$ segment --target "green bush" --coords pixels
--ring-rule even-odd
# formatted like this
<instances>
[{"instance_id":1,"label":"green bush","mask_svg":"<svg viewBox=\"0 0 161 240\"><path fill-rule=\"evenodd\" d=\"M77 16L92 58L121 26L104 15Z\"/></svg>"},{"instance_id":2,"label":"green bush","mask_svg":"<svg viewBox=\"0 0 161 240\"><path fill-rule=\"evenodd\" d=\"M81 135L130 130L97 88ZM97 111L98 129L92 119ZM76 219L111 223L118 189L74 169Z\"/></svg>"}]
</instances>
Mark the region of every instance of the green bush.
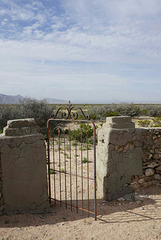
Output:
<instances>
[{"instance_id":1,"label":"green bush","mask_svg":"<svg viewBox=\"0 0 161 240\"><path fill-rule=\"evenodd\" d=\"M86 157L84 157L82 161L82 163L87 163L88 161Z\"/></svg>"},{"instance_id":2,"label":"green bush","mask_svg":"<svg viewBox=\"0 0 161 240\"><path fill-rule=\"evenodd\" d=\"M93 131L92 127L88 124L82 123L77 130L73 130L71 131L69 136L69 140L76 140L80 142L83 141L81 142L85 142L87 137L90 138L93 136Z\"/></svg>"},{"instance_id":3,"label":"green bush","mask_svg":"<svg viewBox=\"0 0 161 240\"><path fill-rule=\"evenodd\" d=\"M145 105L140 105L141 113L141 115L144 115L154 117L160 117L161 115L161 105L157 104L159 105L155 104L157 105L153 104L146 104L148 105L143 104Z\"/></svg>"},{"instance_id":4,"label":"green bush","mask_svg":"<svg viewBox=\"0 0 161 240\"><path fill-rule=\"evenodd\" d=\"M152 126L153 127L161 127L161 117L157 117L151 120L153 121Z\"/></svg>"},{"instance_id":5,"label":"green bush","mask_svg":"<svg viewBox=\"0 0 161 240\"><path fill-rule=\"evenodd\" d=\"M140 115L145 116L149 115L148 114L148 110L147 109L143 109L140 111Z\"/></svg>"},{"instance_id":6,"label":"green bush","mask_svg":"<svg viewBox=\"0 0 161 240\"><path fill-rule=\"evenodd\" d=\"M96 120L97 119L97 115L95 114L91 115L90 116L92 120Z\"/></svg>"},{"instance_id":7,"label":"green bush","mask_svg":"<svg viewBox=\"0 0 161 240\"><path fill-rule=\"evenodd\" d=\"M151 122L150 120L139 120L138 122L139 126L144 127L149 127Z\"/></svg>"},{"instance_id":8,"label":"green bush","mask_svg":"<svg viewBox=\"0 0 161 240\"><path fill-rule=\"evenodd\" d=\"M141 127L161 127L161 117L156 117L151 120L153 121L147 120L142 120L138 121L138 122Z\"/></svg>"},{"instance_id":9,"label":"green bush","mask_svg":"<svg viewBox=\"0 0 161 240\"><path fill-rule=\"evenodd\" d=\"M103 117L117 116L119 116L119 113L118 112L114 112L110 111L112 112L108 111L104 114L103 113Z\"/></svg>"}]
</instances>

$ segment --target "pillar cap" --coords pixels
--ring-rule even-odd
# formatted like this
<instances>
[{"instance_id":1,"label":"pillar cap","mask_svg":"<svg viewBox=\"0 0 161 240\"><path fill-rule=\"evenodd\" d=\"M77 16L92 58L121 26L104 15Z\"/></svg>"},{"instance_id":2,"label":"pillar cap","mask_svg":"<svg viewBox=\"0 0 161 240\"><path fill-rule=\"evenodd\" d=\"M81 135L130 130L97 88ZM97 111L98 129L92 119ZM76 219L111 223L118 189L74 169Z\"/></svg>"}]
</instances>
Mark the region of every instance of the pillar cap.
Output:
<instances>
[{"instance_id":1,"label":"pillar cap","mask_svg":"<svg viewBox=\"0 0 161 240\"><path fill-rule=\"evenodd\" d=\"M41 132L40 131L39 127L37 126L35 120L32 118L28 118L26 119L19 119L11 120L7 121L7 125L3 130L3 135L8 136L17 136L28 135L33 134Z\"/></svg>"},{"instance_id":2,"label":"pillar cap","mask_svg":"<svg viewBox=\"0 0 161 240\"><path fill-rule=\"evenodd\" d=\"M135 124L131 121L131 117L127 116L118 116L116 117L107 117L106 119L106 123L104 125L109 128L122 129L131 128L135 128Z\"/></svg>"}]
</instances>

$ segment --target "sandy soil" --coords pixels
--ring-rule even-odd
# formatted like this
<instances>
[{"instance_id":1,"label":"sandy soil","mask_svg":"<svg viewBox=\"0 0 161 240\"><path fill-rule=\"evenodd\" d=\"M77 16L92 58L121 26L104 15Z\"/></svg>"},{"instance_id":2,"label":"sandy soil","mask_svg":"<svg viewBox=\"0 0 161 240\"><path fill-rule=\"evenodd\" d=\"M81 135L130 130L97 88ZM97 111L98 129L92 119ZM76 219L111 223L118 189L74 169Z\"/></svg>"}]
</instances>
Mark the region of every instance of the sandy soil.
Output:
<instances>
[{"instance_id":1,"label":"sandy soil","mask_svg":"<svg viewBox=\"0 0 161 240\"><path fill-rule=\"evenodd\" d=\"M161 239L161 188L157 186L152 186L149 188L138 191L144 196L143 201L130 201L118 202L120 201L104 202L98 199L98 220L96 221L91 217L87 217L87 215L80 212L78 213L74 210L66 209L57 205L52 207L50 213L34 215L27 215L1 216L0 219L0 239L7 240L13 239L18 240L43 239L41 240L73 239L82 240L80 239L94 240L98 239L105 240L111 239L124 240L132 239L133 240L146 240Z\"/></svg>"}]
</instances>

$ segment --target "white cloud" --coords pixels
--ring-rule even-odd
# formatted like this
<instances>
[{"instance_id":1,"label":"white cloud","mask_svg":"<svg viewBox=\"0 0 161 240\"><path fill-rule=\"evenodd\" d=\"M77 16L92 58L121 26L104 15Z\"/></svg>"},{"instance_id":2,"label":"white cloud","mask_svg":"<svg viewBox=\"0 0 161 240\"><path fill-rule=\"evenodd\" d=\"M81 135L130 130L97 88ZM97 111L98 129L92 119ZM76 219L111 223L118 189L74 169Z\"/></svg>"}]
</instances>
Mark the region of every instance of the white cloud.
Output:
<instances>
[{"instance_id":1,"label":"white cloud","mask_svg":"<svg viewBox=\"0 0 161 240\"><path fill-rule=\"evenodd\" d=\"M141 84L141 88L145 87L146 82L151 87L153 83L159 84L160 80L161 72L160 68L154 68L161 62L161 35L160 31L161 17L161 6L158 0L135 0L126 0L122 1L118 0L109 1L105 0L67 0L60 1L63 8L62 12L56 9L56 5L53 0L53 7L48 7L47 2L35 1L28 2L30 3L18 5L18 1L9 1L4 1L8 6L0 10L1 23L0 32L0 78L1 88L13 90L12 83L16 85L15 91L19 88L26 96L26 92L30 91L32 95L40 93L41 97L45 93L44 88L47 88L52 98L52 89L63 98L62 92L66 92L66 96L72 95L72 88L78 97L79 91L86 93L90 97L94 97L93 93L99 92L102 97L111 96L115 93L121 96L126 95L129 99L128 87L132 97L133 91L132 87ZM32 84L37 85L37 89L31 88ZM23 87L24 81L27 86ZM96 67L96 64L101 67Z\"/></svg>"}]
</instances>

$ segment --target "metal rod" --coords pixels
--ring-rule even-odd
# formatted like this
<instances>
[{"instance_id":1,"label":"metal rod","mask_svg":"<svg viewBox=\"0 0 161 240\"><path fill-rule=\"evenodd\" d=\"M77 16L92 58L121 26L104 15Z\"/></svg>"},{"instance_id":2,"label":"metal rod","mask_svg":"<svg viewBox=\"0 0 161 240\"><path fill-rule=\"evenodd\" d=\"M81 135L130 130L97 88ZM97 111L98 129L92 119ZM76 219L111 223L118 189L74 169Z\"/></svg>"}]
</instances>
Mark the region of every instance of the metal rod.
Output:
<instances>
[{"instance_id":1,"label":"metal rod","mask_svg":"<svg viewBox=\"0 0 161 240\"><path fill-rule=\"evenodd\" d=\"M76 174L75 174L68 172L63 172L55 169L55 173L56 172L69 175L74 176L76 176ZM94 180L94 178L89 177L89 178L85 176L77 175L77 178L78 177L91 180Z\"/></svg>"},{"instance_id":2,"label":"metal rod","mask_svg":"<svg viewBox=\"0 0 161 240\"><path fill-rule=\"evenodd\" d=\"M65 169L64 169L66 173L66 153L65 145L66 147L65 142L65 130L64 133L64 165ZM66 174L65 175L65 198L66 206L65 204L66 208L67 210L67 189L66 178Z\"/></svg>"},{"instance_id":3,"label":"metal rod","mask_svg":"<svg viewBox=\"0 0 161 240\"><path fill-rule=\"evenodd\" d=\"M95 125L93 121L91 121L91 122L93 126L93 138L94 144L93 142L94 152L94 215L96 221L97 219L97 189L96 174L96 129Z\"/></svg>"},{"instance_id":4,"label":"metal rod","mask_svg":"<svg viewBox=\"0 0 161 240\"><path fill-rule=\"evenodd\" d=\"M62 206L61 201L61 163L60 150L60 129L58 129L58 141L59 155L59 176L60 190L60 206Z\"/></svg>"},{"instance_id":5,"label":"metal rod","mask_svg":"<svg viewBox=\"0 0 161 240\"><path fill-rule=\"evenodd\" d=\"M88 201L88 212L89 210L89 160L88 147L88 132L87 134L87 187ZM89 218L89 213L88 216Z\"/></svg>"},{"instance_id":6,"label":"metal rod","mask_svg":"<svg viewBox=\"0 0 161 240\"><path fill-rule=\"evenodd\" d=\"M76 179L76 199L77 213L78 211L78 188L77 175L77 140L75 140L75 165Z\"/></svg>"},{"instance_id":7,"label":"metal rod","mask_svg":"<svg viewBox=\"0 0 161 240\"><path fill-rule=\"evenodd\" d=\"M47 141L48 155L48 184L49 198L49 202L51 205L51 183L50 168L50 152L49 137L49 121L51 120L48 120L47 123Z\"/></svg>"},{"instance_id":8,"label":"metal rod","mask_svg":"<svg viewBox=\"0 0 161 240\"><path fill-rule=\"evenodd\" d=\"M54 177L54 197L56 200L56 185L55 172L56 171L55 166L55 147L54 140L55 142L54 135L53 133L53 163ZM55 204L56 206L56 202L55 200Z\"/></svg>"},{"instance_id":9,"label":"metal rod","mask_svg":"<svg viewBox=\"0 0 161 240\"><path fill-rule=\"evenodd\" d=\"M83 198L83 156L82 143L82 131L81 133L81 176L82 180L81 178L82 190L82 210L84 205Z\"/></svg>"},{"instance_id":10,"label":"metal rod","mask_svg":"<svg viewBox=\"0 0 161 240\"><path fill-rule=\"evenodd\" d=\"M71 165L72 165L71 160L71 141L70 137L69 138L69 145L70 159L70 194L71 208L71 212L72 210L72 178ZM70 136L70 128L69 129L69 136Z\"/></svg>"}]
</instances>

